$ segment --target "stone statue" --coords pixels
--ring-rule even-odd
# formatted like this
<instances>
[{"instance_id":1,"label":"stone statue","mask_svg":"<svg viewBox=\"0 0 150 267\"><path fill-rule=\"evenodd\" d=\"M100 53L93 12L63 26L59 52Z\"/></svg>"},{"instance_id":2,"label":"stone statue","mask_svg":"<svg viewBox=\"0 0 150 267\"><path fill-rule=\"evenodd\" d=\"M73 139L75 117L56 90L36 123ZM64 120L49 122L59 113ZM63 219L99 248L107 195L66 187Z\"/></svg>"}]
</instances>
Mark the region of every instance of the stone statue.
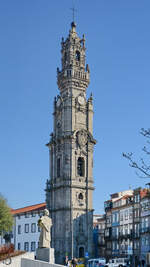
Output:
<instances>
[{"instance_id":1,"label":"stone statue","mask_svg":"<svg viewBox=\"0 0 150 267\"><path fill-rule=\"evenodd\" d=\"M46 208L44 211L44 215L38 220L38 225L41 229L39 240L39 248L50 248L51 236L51 232L50 234L52 223L51 217L50 219L49 216L49 212Z\"/></svg>"}]
</instances>

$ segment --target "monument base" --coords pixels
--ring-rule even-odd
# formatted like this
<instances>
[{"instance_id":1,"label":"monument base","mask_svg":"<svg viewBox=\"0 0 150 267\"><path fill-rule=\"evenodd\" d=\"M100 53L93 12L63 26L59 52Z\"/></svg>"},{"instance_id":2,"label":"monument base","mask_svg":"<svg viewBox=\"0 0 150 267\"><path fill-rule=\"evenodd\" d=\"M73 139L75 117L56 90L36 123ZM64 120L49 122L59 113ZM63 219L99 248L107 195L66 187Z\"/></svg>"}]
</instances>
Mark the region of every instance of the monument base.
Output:
<instances>
[{"instance_id":1,"label":"monument base","mask_svg":"<svg viewBox=\"0 0 150 267\"><path fill-rule=\"evenodd\" d=\"M55 261L54 256L54 248L37 248L36 251L36 259L42 261L48 262L54 264Z\"/></svg>"}]
</instances>

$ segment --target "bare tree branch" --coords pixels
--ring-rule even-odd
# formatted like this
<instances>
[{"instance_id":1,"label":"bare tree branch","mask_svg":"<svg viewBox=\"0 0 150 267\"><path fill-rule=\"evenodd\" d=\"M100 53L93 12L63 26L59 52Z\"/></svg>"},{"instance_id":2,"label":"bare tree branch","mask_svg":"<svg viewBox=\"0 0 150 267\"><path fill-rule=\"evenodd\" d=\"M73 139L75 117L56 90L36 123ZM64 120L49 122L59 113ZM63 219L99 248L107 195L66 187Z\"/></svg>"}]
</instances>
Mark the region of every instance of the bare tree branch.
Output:
<instances>
[{"instance_id":1,"label":"bare tree branch","mask_svg":"<svg viewBox=\"0 0 150 267\"><path fill-rule=\"evenodd\" d=\"M146 130L143 128L141 128L140 133L144 136L148 138L150 138L150 128Z\"/></svg>"},{"instance_id":2,"label":"bare tree branch","mask_svg":"<svg viewBox=\"0 0 150 267\"><path fill-rule=\"evenodd\" d=\"M137 176L141 178L150 178L150 165L145 162L145 159L141 158L140 161L140 163L136 162L133 158L133 153L131 152L129 153L123 153L123 157L124 157L129 160L129 166L134 168L138 170L139 172L136 171ZM150 139L150 128L146 130L143 127L140 131L140 135L141 134L148 139ZM147 149L147 148L145 145L142 150L145 154L145 155L149 156L150 154L150 149ZM147 139L147 144L150 145L150 141L148 140ZM143 176L139 175L141 174L141 173L145 175ZM150 158L149 161L150 163ZM140 174L139 173L140 171Z\"/></svg>"},{"instance_id":3,"label":"bare tree branch","mask_svg":"<svg viewBox=\"0 0 150 267\"><path fill-rule=\"evenodd\" d=\"M150 155L150 151L148 150L146 146L144 146L142 150L147 154ZM149 144L150 144L150 143L149 142Z\"/></svg>"}]
</instances>

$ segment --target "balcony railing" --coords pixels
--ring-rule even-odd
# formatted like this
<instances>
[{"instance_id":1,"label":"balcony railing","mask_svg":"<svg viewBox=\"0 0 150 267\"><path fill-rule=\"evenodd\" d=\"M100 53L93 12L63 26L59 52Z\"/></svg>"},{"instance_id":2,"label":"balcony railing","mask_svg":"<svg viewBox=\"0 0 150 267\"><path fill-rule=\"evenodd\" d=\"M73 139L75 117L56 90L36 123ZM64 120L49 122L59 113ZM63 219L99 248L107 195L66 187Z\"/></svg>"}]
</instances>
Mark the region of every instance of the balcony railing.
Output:
<instances>
[{"instance_id":1,"label":"balcony railing","mask_svg":"<svg viewBox=\"0 0 150 267\"><path fill-rule=\"evenodd\" d=\"M57 76L59 81L60 79L61 81L62 77L67 78L65 77L70 78L75 78L83 80L89 80L89 73L84 71L75 71L71 69L66 70L61 72L58 72Z\"/></svg>"},{"instance_id":2,"label":"balcony railing","mask_svg":"<svg viewBox=\"0 0 150 267\"><path fill-rule=\"evenodd\" d=\"M126 239L133 238L133 233L120 233L119 236L120 239Z\"/></svg>"},{"instance_id":3,"label":"balcony railing","mask_svg":"<svg viewBox=\"0 0 150 267\"><path fill-rule=\"evenodd\" d=\"M98 229L98 233L100 234L104 234L105 233L105 229Z\"/></svg>"},{"instance_id":4,"label":"balcony railing","mask_svg":"<svg viewBox=\"0 0 150 267\"><path fill-rule=\"evenodd\" d=\"M141 227L140 229L140 233L143 233L150 232L150 227Z\"/></svg>"},{"instance_id":5,"label":"balcony railing","mask_svg":"<svg viewBox=\"0 0 150 267\"><path fill-rule=\"evenodd\" d=\"M118 240L119 236L120 235L113 235L115 236L111 236L111 240Z\"/></svg>"}]
</instances>

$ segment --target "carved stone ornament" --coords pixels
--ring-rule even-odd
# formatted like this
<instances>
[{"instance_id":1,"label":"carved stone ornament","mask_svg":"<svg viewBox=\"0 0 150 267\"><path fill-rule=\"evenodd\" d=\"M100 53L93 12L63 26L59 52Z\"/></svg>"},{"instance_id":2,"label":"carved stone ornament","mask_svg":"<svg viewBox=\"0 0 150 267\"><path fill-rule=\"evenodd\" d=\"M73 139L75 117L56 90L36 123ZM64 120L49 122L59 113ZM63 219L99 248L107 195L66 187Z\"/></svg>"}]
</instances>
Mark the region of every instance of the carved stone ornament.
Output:
<instances>
[{"instance_id":1,"label":"carved stone ornament","mask_svg":"<svg viewBox=\"0 0 150 267\"><path fill-rule=\"evenodd\" d=\"M61 126L61 120L58 120L57 123L57 127L60 128Z\"/></svg>"},{"instance_id":2,"label":"carved stone ornament","mask_svg":"<svg viewBox=\"0 0 150 267\"><path fill-rule=\"evenodd\" d=\"M56 103L57 108L58 107L60 107L61 103L61 98L59 96Z\"/></svg>"},{"instance_id":3,"label":"carved stone ornament","mask_svg":"<svg viewBox=\"0 0 150 267\"><path fill-rule=\"evenodd\" d=\"M78 101L79 105L84 105L85 104L85 100L84 96L80 95L78 97Z\"/></svg>"},{"instance_id":4,"label":"carved stone ornament","mask_svg":"<svg viewBox=\"0 0 150 267\"><path fill-rule=\"evenodd\" d=\"M84 130L80 130L79 132L78 130L77 137L77 141L80 147L82 147L86 145L87 141L87 132Z\"/></svg>"}]
</instances>

